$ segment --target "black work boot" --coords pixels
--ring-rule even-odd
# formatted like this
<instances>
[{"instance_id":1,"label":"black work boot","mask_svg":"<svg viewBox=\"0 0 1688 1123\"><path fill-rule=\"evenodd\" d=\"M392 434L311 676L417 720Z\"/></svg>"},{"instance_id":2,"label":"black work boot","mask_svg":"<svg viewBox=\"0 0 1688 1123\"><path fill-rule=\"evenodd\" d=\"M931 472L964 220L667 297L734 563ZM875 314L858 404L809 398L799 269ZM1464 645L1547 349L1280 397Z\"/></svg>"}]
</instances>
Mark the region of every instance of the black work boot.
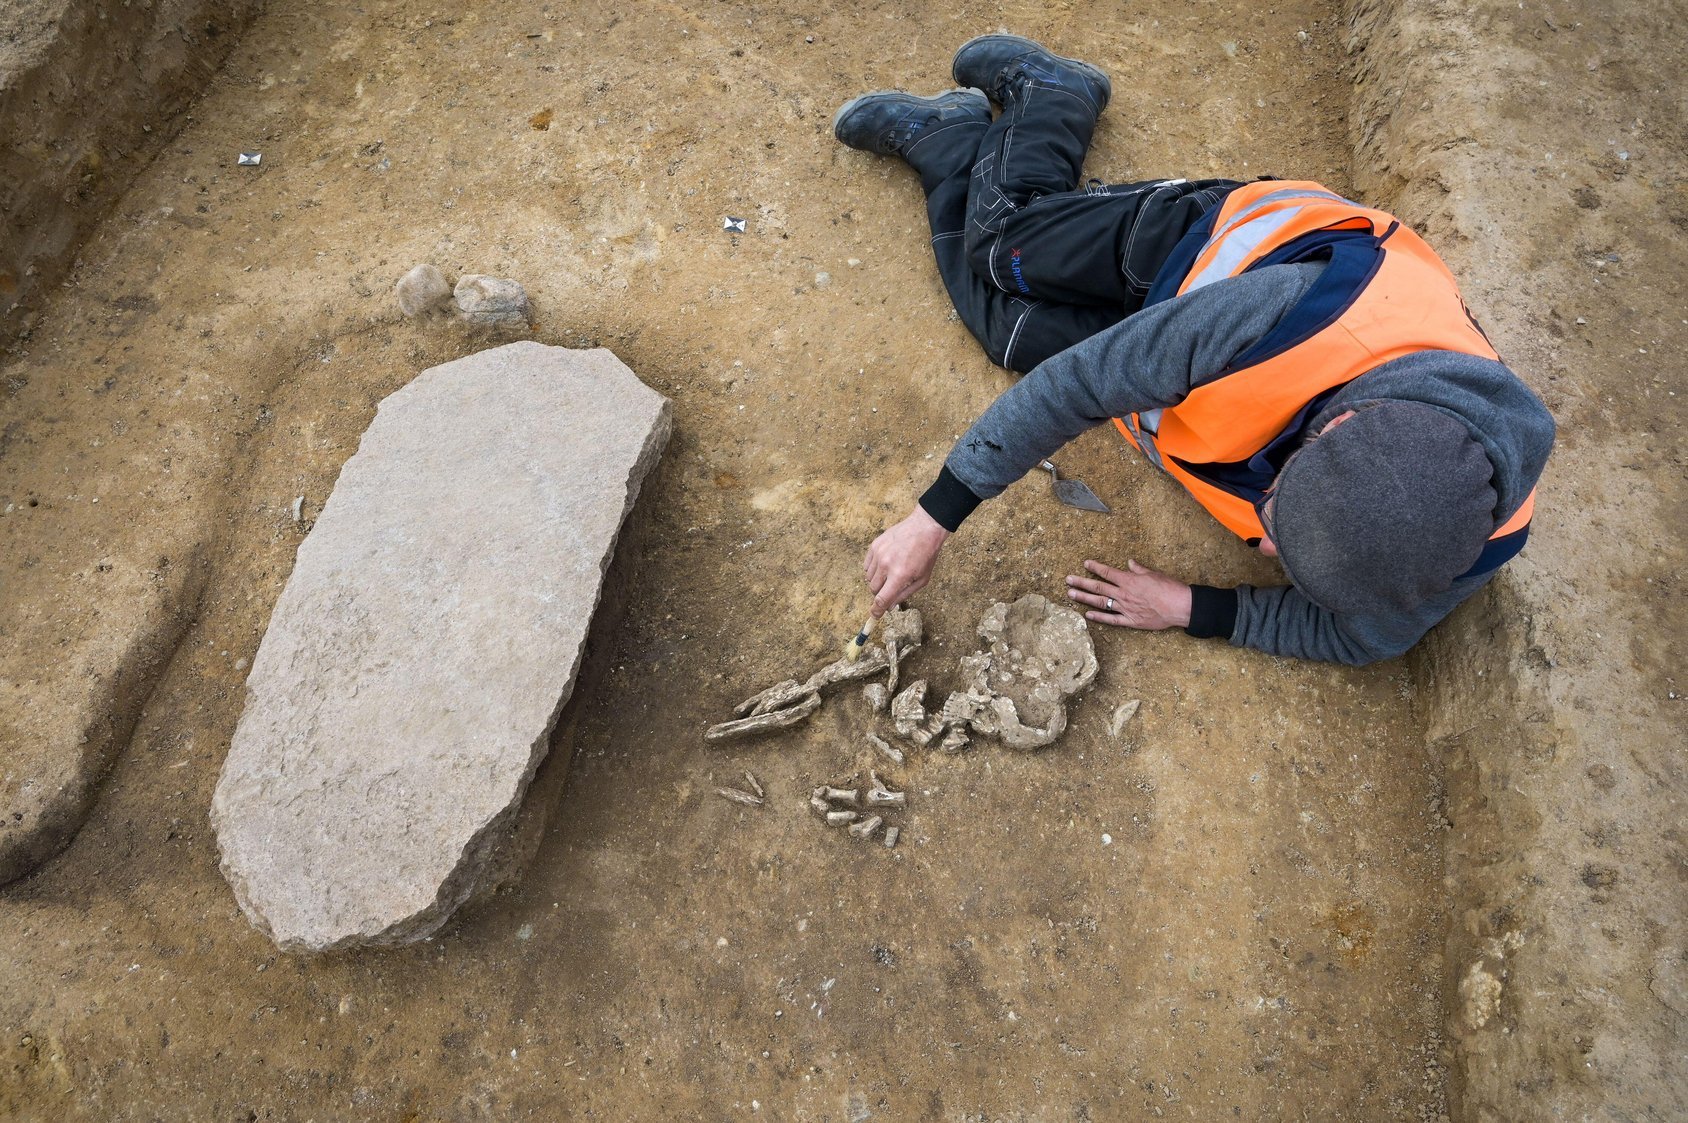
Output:
<instances>
[{"instance_id":1,"label":"black work boot","mask_svg":"<svg viewBox=\"0 0 1688 1123\"><path fill-rule=\"evenodd\" d=\"M1047 88L1066 90L1085 99L1099 116L1111 97L1111 82L1100 69L1084 62L1056 55L1032 40L1018 36L994 34L973 38L959 48L951 64L956 82L983 90L997 103L1006 106L1016 91L1028 81Z\"/></svg>"},{"instance_id":2,"label":"black work boot","mask_svg":"<svg viewBox=\"0 0 1688 1123\"><path fill-rule=\"evenodd\" d=\"M922 140L952 125L973 124L988 126L992 120L989 100L981 90L960 88L930 97L921 97L899 91L878 91L857 96L844 103L833 117L833 130L838 140L852 148L877 154L910 157L911 150Z\"/></svg>"}]
</instances>

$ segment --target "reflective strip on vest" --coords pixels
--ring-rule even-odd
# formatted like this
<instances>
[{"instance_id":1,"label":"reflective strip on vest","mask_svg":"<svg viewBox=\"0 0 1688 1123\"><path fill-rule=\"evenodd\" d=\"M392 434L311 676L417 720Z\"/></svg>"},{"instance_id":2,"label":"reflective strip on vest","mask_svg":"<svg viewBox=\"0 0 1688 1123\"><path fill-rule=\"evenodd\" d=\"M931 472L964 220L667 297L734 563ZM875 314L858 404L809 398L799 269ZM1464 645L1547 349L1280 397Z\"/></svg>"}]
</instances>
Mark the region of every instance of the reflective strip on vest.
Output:
<instances>
[{"instance_id":1,"label":"reflective strip on vest","mask_svg":"<svg viewBox=\"0 0 1688 1123\"><path fill-rule=\"evenodd\" d=\"M1116 424L1120 424L1147 459L1157 468L1164 471L1165 467L1160 454L1154 443L1154 428L1142 425L1147 415L1132 414L1125 418L1116 420ZM1153 412L1158 420L1159 410Z\"/></svg>"},{"instance_id":2,"label":"reflective strip on vest","mask_svg":"<svg viewBox=\"0 0 1688 1123\"><path fill-rule=\"evenodd\" d=\"M1292 199L1311 199L1346 203L1350 202L1331 192L1296 189L1287 189L1270 193L1243 209L1209 239L1209 245L1219 244L1219 252L1197 272L1187 279L1180 292L1189 292L1231 276L1240 264L1285 225L1292 222L1302 208L1290 207L1255 217L1264 208Z\"/></svg>"}]
</instances>

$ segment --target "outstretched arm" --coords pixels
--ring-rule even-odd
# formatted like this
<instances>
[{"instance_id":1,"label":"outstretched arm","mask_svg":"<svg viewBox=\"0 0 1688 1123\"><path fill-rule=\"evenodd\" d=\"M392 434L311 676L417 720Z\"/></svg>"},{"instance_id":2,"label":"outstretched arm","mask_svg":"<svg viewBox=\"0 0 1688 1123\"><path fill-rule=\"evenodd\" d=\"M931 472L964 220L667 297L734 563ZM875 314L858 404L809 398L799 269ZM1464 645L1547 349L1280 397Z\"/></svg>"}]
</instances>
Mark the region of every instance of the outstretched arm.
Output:
<instances>
[{"instance_id":1,"label":"outstretched arm","mask_svg":"<svg viewBox=\"0 0 1688 1123\"><path fill-rule=\"evenodd\" d=\"M913 512L874 541L864 561L877 616L927 585L944 541L981 502L996 495L1075 436L1114 417L1176 405L1194 388L1222 375L1234 360L1274 327L1319 276L1323 263L1272 266L1228 279L1129 316L1115 326L1048 359L998 398L953 447L935 483L922 496Z\"/></svg>"},{"instance_id":2,"label":"outstretched arm","mask_svg":"<svg viewBox=\"0 0 1688 1123\"><path fill-rule=\"evenodd\" d=\"M1048 359L996 399L954 446L935 485L921 498L921 505L942 525L953 531L980 501L994 497L1074 437L1115 417L1177 405L1195 388L1226 374L1235 359L1271 330L1301 298L1323 269L1322 262L1268 267L1225 280L1142 311Z\"/></svg>"},{"instance_id":3,"label":"outstretched arm","mask_svg":"<svg viewBox=\"0 0 1688 1123\"><path fill-rule=\"evenodd\" d=\"M1235 621L1227 637L1233 645L1285 656L1360 665L1393 658L1405 653L1434 626L1493 577L1493 571L1457 582L1446 592L1426 601L1409 612L1393 616L1338 614L1319 607L1293 586L1259 588L1243 585L1223 593L1236 599Z\"/></svg>"},{"instance_id":4,"label":"outstretched arm","mask_svg":"<svg viewBox=\"0 0 1688 1123\"><path fill-rule=\"evenodd\" d=\"M1494 575L1490 573L1460 581L1445 593L1399 616L1367 616L1333 613L1314 604L1294 586L1217 588L1203 585L1190 586L1131 561L1124 571L1093 561L1084 562L1089 577L1069 576L1069 597L1090 607L1084 614L1094 622L1151 630L1180 627L1198 638L1226 638L1231 644L1281 656L1360 665L1397 657L1412 647L1425 633Z\"/></svg>"}]
</instances>

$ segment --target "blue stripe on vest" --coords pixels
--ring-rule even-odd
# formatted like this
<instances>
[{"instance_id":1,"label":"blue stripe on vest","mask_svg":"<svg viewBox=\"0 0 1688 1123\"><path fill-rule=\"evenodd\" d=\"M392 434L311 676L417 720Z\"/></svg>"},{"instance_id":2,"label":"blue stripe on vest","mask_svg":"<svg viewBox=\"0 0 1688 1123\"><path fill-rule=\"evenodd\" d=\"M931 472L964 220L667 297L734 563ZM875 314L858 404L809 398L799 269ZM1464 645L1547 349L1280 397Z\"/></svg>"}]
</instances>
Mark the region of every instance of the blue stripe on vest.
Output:
<instances>
[{"instance_id":1,"label":"blue stripe on vest","mask_svg":"<svg viewBox=\"0 0 1688 1123\"><path fill-rule=\"evenodd\" d=\"M1261 363L1304 342L1337 321L1359 297L1382 264L1384 253L1376 237L1366 231L1322 231L1300 237L1252 265L1248 271L1276 264L1297 263L1326 256L1330 263L1294 307L1266 334L1245 352L1237 356L1222 375Z\"/></svg>"},{"instance_id":2,"label":"blue stripe on vest","mask_svg":"<svg viewBox=\"0 0 1688 1123\"><path fill-rule=\"evenodd\" d=\"M1174 456L1174 461L1190 473L1255 505L1262 501L1290 456L1306 442L1308 424L1343 387L1338 386L1321 393L1303 406L1284 428L1263 449L1244 461L1230 462L1190 462Z\"/></svg>"}]
</instances>

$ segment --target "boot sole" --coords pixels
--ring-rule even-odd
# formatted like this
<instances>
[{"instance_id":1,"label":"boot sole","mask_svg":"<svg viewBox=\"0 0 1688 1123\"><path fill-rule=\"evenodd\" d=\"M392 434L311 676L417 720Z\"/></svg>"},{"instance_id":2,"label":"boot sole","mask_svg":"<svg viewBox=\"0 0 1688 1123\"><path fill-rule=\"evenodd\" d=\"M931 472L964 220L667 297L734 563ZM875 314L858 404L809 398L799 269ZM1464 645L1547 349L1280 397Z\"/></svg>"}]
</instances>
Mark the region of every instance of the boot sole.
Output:
<instances>
[{"instance_id":1,"label":"boot sole","mask_svg":"<svg viewBox=\"0 0 1688 1123\"><path fill-rule=\"evenodd\" d=\"M950 94L961 93L977 93L984 99L988 112L989 98L981 89L959 86L928 97L908 94L901 90L885 90L871 91L851 98L841 105L832 118L832 130L836 139L845 144L838 131L839 127L846 116L868 99L886 95L896 95L910 97L922 101L932 102Z\"/></svg>"},{"instance_id":2,"label":"boot sole","mask_svg":"<svg viewBox=\"0 0 1688 1123\"><path fill-rule=\"evenodd\" d=\"M1031 39L1019 36L1002 34L988 34L971 38L959 47L952 59L952 79L959 83L964 80L957 74L959 58L973 45L986 42L996 42L1015 45L1030 50L1040 51L1060 61L1071 65L1098 82L1103 90L1102 102L1097 111L1102 111L1111 100L1111 81L1105 73L1093 65L1077 59L1056 55L1041 44Z\"/></svg>"}]
</instances>

